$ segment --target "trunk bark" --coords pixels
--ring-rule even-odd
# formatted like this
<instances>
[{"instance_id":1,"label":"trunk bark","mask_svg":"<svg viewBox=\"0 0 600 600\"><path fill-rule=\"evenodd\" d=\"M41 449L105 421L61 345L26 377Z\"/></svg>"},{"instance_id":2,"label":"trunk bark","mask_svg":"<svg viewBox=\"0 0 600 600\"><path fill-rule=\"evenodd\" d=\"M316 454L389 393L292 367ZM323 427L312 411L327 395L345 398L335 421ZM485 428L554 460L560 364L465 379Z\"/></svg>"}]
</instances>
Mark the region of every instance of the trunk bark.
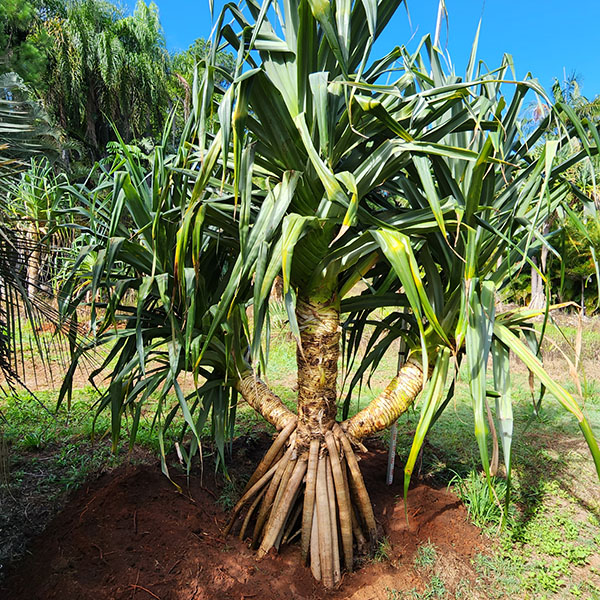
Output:
<instances>
[{"instance_id":1,"label":"trunk bark","mask_svg":"<svg viewBox=\"0 0 600 600\"><path fill-rule=\"evenodd\" d=\"M31 298L38 292L39 280L40 264L41 260L40 235L34 224L30 230L29 236L31 241L32 250L27 263L27 271L28 293Z\"/></svg>"},{"instance_id":2,"label":"trunk bark","mask_svg":"<svg viewBox=\"0 0 600 600\"><path fill-rule=\"evenodd\" d=\"M537 257L533 257L532 262L536 265L531 267L531 297L529 307L533 309L542 309L545 301L541 277L536 268L538 265Z\"/></svg>"},{"instance_id":3,"label":"trunk bark","mask_svg":"<svg viewBox=\"0 0 600 600\"><path fill-rule=\"evenodd\" d=\"M298 380L298 441L302 448L308 448L312 438L323 438L324 434L333 427L337 411L337 380L340 332L339 311L339 301L335 294L329 299L318 301L307 298L298 298L296 311L301 343L297 350Z\"/></svg>"},{"instance_id":4,"label":"trunk bark","mask_svg":"<svg viewBox=\"0 0 600 600\"><path fill-rule=\"evenodd\" d=\"M531 270L531 293L530 308L538 310L544 309L546 304L546 297L542 277L532 265ZM546 273L546 268L548 253L548 249L546 246L542 246L540 253L540 259L539 264L537 257L533 257L533 263L537 266L539 266L542 273ZM550 230L550 222L545 222L542 232L544 236L548 234Z\"/></svg>"},{"instance_id":5,"label":"trunk bark","mask_svg":"<svg viewBox=\"0 0 600 600\"><path fill-rule=\"evenodd\" d=\"M423 385L423 372L421 364L414 359L410 359L402 367L381 395L375 399L365 408L342 424L342 428L356 441L375 433L392 425L414 402Z\"/></svg>"},{"instance_id":6,"label":"trunk bark","mask_svg":"<svg viewBox=\"0 0 600 600\"><path fill-rule=\"evenodd\" d=\"M267 385L252 372L248 372L236 383L236 388L247 402L272 425L278 430L282 430L292 421L296 421L296 415L285 406L279 397L270 390Z\"/></svg>"}]
</instances>

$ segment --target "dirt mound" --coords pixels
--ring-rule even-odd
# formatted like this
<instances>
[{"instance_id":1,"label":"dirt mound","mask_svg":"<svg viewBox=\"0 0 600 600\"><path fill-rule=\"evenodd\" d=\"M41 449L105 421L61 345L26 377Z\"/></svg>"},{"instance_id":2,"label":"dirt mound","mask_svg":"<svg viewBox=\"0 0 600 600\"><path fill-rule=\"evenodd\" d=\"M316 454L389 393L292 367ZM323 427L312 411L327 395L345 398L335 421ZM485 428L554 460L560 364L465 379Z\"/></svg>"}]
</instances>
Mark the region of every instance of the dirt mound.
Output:
<instances>
[{"instance_id":1,"label":"dirt mound","mask_svg":"<svg viewBox=\"0 0 600 600\"><path fill-rule=\"evenodd\" d=\"M325 592L311 577L310 570L301 564L298 545L292 544L258 562L246 543L233 536L224 539L221 532L228 515L216 501L220 492L218 479L211 475L205 475L203 488L199 478L191 478L188 497L179 494L156 466L129 465L103 475L78 490L30 549L31 554L9 570L9 576L0 587L0 597L15 600L101 600L144 600L153 598L162 600L249 599L291 599L351 598L355 600L386 599L402 590L424 590L427 576L415 566L415 554L421 544L433 544L446 577L447 592L452 593L453 582L474 582L470 559L484 546L479 531L467 522L465 509L454 495L445 490L418 485L409 492L408 523L405 517L400 480L391 487L385 485L386 453L381 447L364 455L361 465L374 506L376 518L387 541L380 556L382 562L366 561L351 574L346 574L339 589L332 593ZM185 478L181 477L178 482L185 486Z\"/></svg>"}]
</instances>

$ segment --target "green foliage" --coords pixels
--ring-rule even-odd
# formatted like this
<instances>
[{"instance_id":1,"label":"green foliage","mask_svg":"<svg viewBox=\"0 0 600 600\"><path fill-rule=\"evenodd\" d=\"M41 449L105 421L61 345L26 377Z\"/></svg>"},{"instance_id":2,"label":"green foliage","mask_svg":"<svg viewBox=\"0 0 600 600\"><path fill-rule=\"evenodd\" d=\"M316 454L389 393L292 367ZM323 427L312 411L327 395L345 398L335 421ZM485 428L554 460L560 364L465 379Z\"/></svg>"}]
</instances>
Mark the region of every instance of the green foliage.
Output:
<instances>
[{"instance_id":1,"label":"green foliage","mask_svg":"<svg viewBox=\"0 0 600 600\"><path fill-rule=\"evenodd\" d=\"M35 34L35 40L49 39L47 66L42 94L45 104L59 123L68 133L86 144L95 156L102 151L107 142L114 137L112 125L116 126L126 140L160 132L165 117L167 100L166 90L168 57L156 5L139 1L132 16L125 16L114 4L100 0L80 0L61 5L58 9L47 14Z\"/></svg>"},{"instance_id":2,"label":"green foliage","mask_svg":"<svg viewBox=\"0 0 600 600\"><path fill-rule=\"evenodd\" d=\"M552 289L557 291L561 301L573 301L579 304L583 301L587 313L593 313L598 307L598 283L596 275L597 260L600 255L600 227L597 221L591 219L585 224L587 236L583 236L580 229L567 219L558 235L556 244L560 249L561 261L551 258L549 266L549 276L552 282ZM582 299L582 289L585 291Z\"/></svg>"},{"instance_id":3,"label":"green foliage","mask_svg":"<svg viewBox=\"0 0 600 600\"><path fill-rule=\"evenodd\" d=\"M470 518L477 527L484 528L491 526L500 526L505 520L505 503L507 491L507 485L505 480L492 477L490 483L476 471L472 469L465 477L455 476L450 482L454 490L465 505ZM511 507L508 522L511 523L511 516L514 517L514 507Z\"/></svg>"},{"instance_id":4,"label":"green foliage","mask_svg":"<svg viewBox=\"0 0 600 600\"><path fill-rule=\"evenodd\" d=\"M446 587L442 579L437 575L433 575L430 581L425 587L424 592L419 592L415 589L405 592L389 588L386 589L387 595L387 600L430 600L446 598L447 596L447 592Z\"/></svg>"},{"instance_id":5,"label":"green foliage","mask_svg":"<svg viewBox=\"0 0 600 600\"><path fill-rule=\"evenodd\" d=\"M47 64L47 57L49 46L49 39L43 35L35 36L34 32L40 25L42 21L40 10L46 3L41 0L0 0L0 74L8 72L17 72L24 80L27 85L37 89L44 88L44 74Z\"/></svg>"},{"instance_id":6,"label":"green foliage","mask_svg":"<svg viewBox=\"0 0 600 600\"><path fill-rule=\"evenodd\" d=\"M30 159L35 156L45 156L55 162L59 157L60 132L53 127L48 116L39 102L30 99L30 92L18 75L12 72L0 75L0 175L2 182L0 189L0 198L5 195L6 189L4 184L11 181L17 173L28 167ZM0 208L4 207L5 199L0 199Z\"/></svg>"},{"instance_id":7,"label":"green foliage","mask_svg":"<svg viewBox=\"0 0 600 600\"><path fill-rule=\"evenodd\" d=\"M420 545L417 549L414 559L414 563L417 568L426 568L431 567L435 564L437 557L437 551L434 545L430 542Z\"/></svg>"},{"instance_id":8,"label":"green foliage","mask_svg":"<svg viewBox=\"0 0 600 600\"><path fill-rule=\"evenodd\" d=\"M190 114L192 102L194 83L195 77L202 79L207 62L213 50L210 42L202 38L198 38L185 50L174 54L170 57L168 87L168 94L171 102L176 103L176 114L174 126L175 133L179 134ZM215 61L214 84L223 89L229 85L229 81L234 69L234 58L231 53L223 52L217 52Z\"/></svg>"},{"instance_id":9,"label":"green foliage","mask_svg":"<svg viewBox=\"0 0 600 600\"><path fill-rule=\"evenodd\" d=\"M28 240L28 247L23 248L24 252L23 260L27 266L27 272L23 282L28 286L28 292L32 295L41 289L53 296L56 290L56 279L64 257L64 249L69 248L72 241L69 227L72 223L69 218L70 196L65 193L65 185L68 181L64 175L55 176L52 166L46 158L32 159L29 168L21 174L18 183L11 187L6 203L6 218L15 231L20 231Z\"/></svg>"},{"instance_id":10,"label":"green foliage","mask_svg":"<svg viewBox=\"0 0 600 600\"><path fill-rule=\"evenodd\" d=\"M243 354L247 326L246 315L239 310L220 339L211 339L203 352L207 332L212 328L214 307L228 282L236 276L233 267L240 248L235 229L226 216L235 211L230 187L223 187L216 159L220 148L220 135L211 136L204 147L197 144L199 131L206 122L196 110L190 117L178 149L169 154L170 130L167 126L160 141L146 158L121 141L112 162L102 166L97 184L70 186L69 191L78 201L72 212L83 236L88 236L88 243L81 251L61 292L60 307L65 318L75 313L80 306L88 304L93 338L78 349L59 395L59 405L71 395L71 376L83 355L105 345L107 353L97 372L107 368L111 382L99 402L98 416L106 409L110 411L113 448L118 446L123 419L131 418L130 445L135 442L142 413L155 391L160 398L152 408L166 474L164 435L180 410L185 422L181 437L190 432L192 440L184 453L189 470L192 457L199 451L200 433L209 422L222 464L224 460L225 444L232 434L236 410L236 392L231 388L245 366ZM194 371L194 391L184 393L178 380L180 374ZM171 392L178 399L174 407L167 400Z\"/></svg>"},{"instance_id":11,"label":"green foliage","mask_svg":"<svg viewBox=\"0 0 600 600\"><path fill-rule=\"evenodd\" d=\"M388 561L391 550L391 543L387 537L383 537L378 541L376 549L372 559L376 562L381 562Z\"/></svg>"}]
</instances>

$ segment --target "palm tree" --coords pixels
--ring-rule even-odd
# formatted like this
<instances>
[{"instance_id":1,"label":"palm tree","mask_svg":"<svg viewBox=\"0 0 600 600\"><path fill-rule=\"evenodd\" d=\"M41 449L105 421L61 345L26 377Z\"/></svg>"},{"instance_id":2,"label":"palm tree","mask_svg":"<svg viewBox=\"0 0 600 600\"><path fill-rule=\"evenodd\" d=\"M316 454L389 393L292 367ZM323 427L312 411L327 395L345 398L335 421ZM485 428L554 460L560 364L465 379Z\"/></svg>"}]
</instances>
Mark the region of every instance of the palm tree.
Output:
<instances>
[{"instance_id":1,"label":"palm tree","mask_svg":"<svg viewBox=\"0 0 600 600\"><path fill-rule=\"evenodd\" d=\"M36 34L40 41L50 40L47 71L44 88L40 90L45 104L66 131L87 146L96 157L101 153L112 135L111 121L117 126L127 140L160 131L165 116L168 57L156 5L138 1L133 16L124 16L115 5L103 0L76 0L48 13Z\"/></svg>"},{"instance_id":2,"label":"palm tree","mask_svg":"<svg viewBox=\"0 0 600 600\"><path fill-rule=\"evenodd\" d=\"M544 93L532 79L516 83L505 97L510 57L491 73L476 63L474 48L464 79L444 72L437 49L426 36L414 55L400 47L378 60L370 60L371 47L402 1L320 3L307 0L260 4L247 0L248 14L229 4L219 18L214 43L178 150L167 155L167 132L147 162L132 154L126 146L94 190L78 186L81 221L96 239L90 248L98 258L84 278L95 299L100 288L110 291L108 302L92 302L93 323L98 308L97 340L113 342L104 366L111 368L111 383L100 404L112 411L115 441L123 415L131 410L135 430L144 402L160 387L157 421L167 426L180 409L193 438L190 452L198 451L201 430L212 408L213 429L221 450L235 411L237 393L280 432L235 507L228 531L247 507L239 535L250 531L260 557L297 529L314 576L329 588L339 581L342 567L352 570L355 551L371 548L378 534L373 512L355 454L366 437L392 424L422 393L421 415L405 471L405 490L425 435L450 400L445 387L462 362L466 365L482 462L489 477L486 416L488 356L492 355L497 419L509 479L511 464L512 415L509 353L514 352L578 421L600 472L600 452L588 423L574 399L547 374L521 334L534 343L529 322L535 311L496 312L496 293L531 261L531 255L546 241L536 234L537 228L572 189L562 175L568 167L597 150L588 145L563 160L556 159L582 125L552 110L525 139L520 132L519 115L528 90ZM297 341L298 392L297 411L290 410L262 379L269 326L269 293L281 273L290 328ZM360 379L401 338L410 354L382 394L348 419L348 398ZM238 60L231 82L218 106L214 105L216 57L223 39L231 44ZM61 298L65 314L75 310L87 291L76 271ZM344 398L337 386L341 336L345 338L344 362L356 369ZM185 397L176 379L186 369L196 374L197 391ZM384 308L388 315L379 322L372 317L372 310ZM212 132L209 117L217 110L220 128ZM368 335L368 352L362 357L358 345ZM175 391L176 403L168 406L167 392ZM134 307L125 298L130 291L136 292ZM543 136L549 130L560 132L552 141Z\"/></svg>"},{"instance_id":3,"label":"palm tree","mask_svg":"<svg viewBox=\"0 0 600 600\"><path fill-rule=\"evenodd\" d=\"M30 99L30 94L22 79L15 72L0 74L0 182L6 183L18 173L28 168L31 157L42 156L55 160L59 157L61 137L58 129L53 127L48 116L39 102Z\"/></svg>"}]
</instances>

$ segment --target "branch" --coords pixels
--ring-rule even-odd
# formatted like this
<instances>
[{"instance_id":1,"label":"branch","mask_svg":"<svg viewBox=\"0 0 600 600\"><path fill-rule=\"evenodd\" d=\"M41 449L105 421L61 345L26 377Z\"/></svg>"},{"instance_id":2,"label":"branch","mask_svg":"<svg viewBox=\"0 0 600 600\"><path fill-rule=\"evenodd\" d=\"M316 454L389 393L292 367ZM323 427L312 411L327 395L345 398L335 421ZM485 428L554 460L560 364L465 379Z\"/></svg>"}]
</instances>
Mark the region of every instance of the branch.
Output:
<instances>
[{"instance_id":1,"label":"branch","mask_svg":"<svg viewBox=\"0 0 600 600\"><path fill-rule=\"evenodd\" d=\"M410 359L392 380L385 390L366 407L355 415L342 423L342 427L353 439L358 440L390 426L413 404L423 385L423 373L421 363Z\"/></svg>"},{"instance_id":2,"label":"branch","mask_svg":"<svg viewBox=\"0 0 600 600\"><path fill-rule=\"evenodd\" d=\"M271 391L265 383L252 372L247 372L236 384L236 388L241 394L245 401L278 430L282 429L292 420L296 420L297 416L285 406L279 397Z\"/></svg>"}]
</instances>

